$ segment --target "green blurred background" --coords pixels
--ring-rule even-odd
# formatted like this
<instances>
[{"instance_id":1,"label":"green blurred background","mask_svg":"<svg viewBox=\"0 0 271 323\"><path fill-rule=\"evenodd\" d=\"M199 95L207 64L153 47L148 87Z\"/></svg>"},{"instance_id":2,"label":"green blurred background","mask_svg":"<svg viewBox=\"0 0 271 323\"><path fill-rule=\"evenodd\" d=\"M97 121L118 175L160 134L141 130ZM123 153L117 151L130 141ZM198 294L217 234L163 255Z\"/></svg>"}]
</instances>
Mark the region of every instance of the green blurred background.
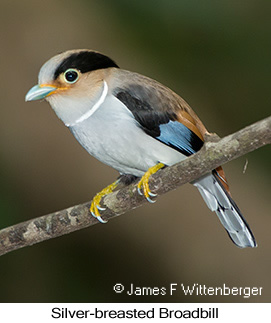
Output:
<instances>
[{"instance_id":1,"label":"green blurred background","mask_svg":"<svg viewBox=\"0 0 271 323\"><path fill-rule=\"evenodd\" d=\"M40 67L47 59L64 50L76 48L89 48L99 50L112 58L123 68L144 74L160 81L184 97L196 111L209 130L224 136L270 115L271 2L260 0L233 1L157 0L124 0L8 1L0 0L1 49L0 53L1 95L0 126L0 228L90 200L94 194L116 178L118 173L89 156L57 118L46 102L24 103L24 95L36 82ZM10 253L0 258L0 302L133 302L155 301L188 302L271 302L270 169L271 156L270 147L264 147L225 166L233 195L255 234L259 248L240 250L232 244L215 215L208 210L196 189L188 184L158 199L157 204L144 206L111 221L106 225L100 225ZM239 297L184 297L180 291L171 296L135 297L114 293L112 288L115 283L128 285L168 287L171 282L189 285L196 283L214 286L263 287L263 294L246 299ZM247 159L248 167L244 175L243 169Z\"/></svg>"}]
</instances>

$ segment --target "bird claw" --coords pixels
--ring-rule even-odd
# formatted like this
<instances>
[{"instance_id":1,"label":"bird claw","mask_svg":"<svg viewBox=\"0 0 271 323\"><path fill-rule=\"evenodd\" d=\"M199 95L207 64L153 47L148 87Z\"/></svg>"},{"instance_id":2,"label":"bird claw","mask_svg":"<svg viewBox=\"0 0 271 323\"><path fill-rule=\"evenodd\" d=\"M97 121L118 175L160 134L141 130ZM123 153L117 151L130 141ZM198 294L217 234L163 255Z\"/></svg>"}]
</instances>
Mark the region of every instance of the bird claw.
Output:
<instances>
[{"instance_id":1,"label":"bird claw","mask_svg":"<svg viewBox=\"0 0 271 323\"><path fill-rule=\"evenodd\" d=\"M141 180L138 185L137 187L137 191L140 196L144 196L147 200L147 201L151 203L155 203L156 201L153 200L149 197L154 197L158 195L154 193L152 193L149 189L148 182L143 182L143 180ZM141 186L143 186L143 192L142 194Z\"/></svg>"},{"instance_id":2,"label":"bird claw","mask_svg":"<svg viewBox=\"0 0 271 323\"><path fill-rule=\"evenodd\" d=\"M96 216L96 218L99 222L104 224L108 222L109 221L105 220L100 216Z\"/></svg>"},{"instance_id":3,"label":"bird claw","mask_svg":"<svg viewBox=\"0 0 271 323\"><path fill-rule=\"evenodd\" d=\"M105 207L101 207L99 204L97 205L96 206L99 211L104 211L107 209Z\"/></svg>"},{"instance_id":4,"label":"bird claw","mask_svg":"<svg viewBox=\"0 0 271 323\"><path fill-rule=\"evenodd\" d=\"M142 196L144 195L147 199L148 199L145 194L143 194L140 187L138 185L137 190L138 194ZM150 192L152 191L148 191L148 195L152 197L156 197L158 195L155 193ZM151 201L151 203L154 203L156 201Z\"/></svg>"},{"instance_id":5,"label":"bird claw","mask_svg":"<svg viewBox=\"0 0 271 323\"><path fill-rule=\"evenodd\" d=\"M147 201L150 203L155 203L156 201L157 200L153 200L148 197L146 197Z\"/></svg>"},{"instance_id":6,"label":"bird claw","mask_svg":"<svg viewBox=\"0 0 271 323\"><path fill-rule=\"evenodd\" d=\"M92 202L90 209L90 211L91 215L102 223L106 223L107 221L103 219L102 218L99 212L100 211L104 210L106 209L99 206L101 205L94 203L96 202Z\"/></svg>"},{"instance_id":7,"label":"bird claw","mask_svg":"<svg viewBox=\"0 0 271 323\"><path fill-rule=\"evenodd\" d=\"M139 186L137 186L137 191L139 195L143 196L143 192L142 194L141 190Z\"/></svg>"},{"instance_id":8,"label":"bird claw","mask_svg":"<svg viewBox=\"0 0 271 323\"><path fill-rule=\"evenodd\" d=\"M101 206L100 203L103 197L108 194L112 193L112 192L116 187L118 183L118 181L116 181L102 190L102 191L97 194L96 195L93 199L90 207L90 211L91 215L102 223L107 223L108 221L103 219L100 214L100 211L105 211L106 209L106 208Z\"/></svg>"},{"instance_id":9,"label":"bird claw","mask_svg":"<svg viewBox=\"0 0 271 323\"><path fill-rule=\"evenodd\" d=\"M155 197L158 195L156 194L151 192L149 188L149 184L148 184L150 176L156 172L161 168L165 166L161 163L158 164L150 168L142 177L137 186L137 190L139 195L144 195L148 202L153 203L157 202L156 201L151 199L151 197ZM143 190L143 194L141 190L141 188Z\"/></svg>"}]
</instances>

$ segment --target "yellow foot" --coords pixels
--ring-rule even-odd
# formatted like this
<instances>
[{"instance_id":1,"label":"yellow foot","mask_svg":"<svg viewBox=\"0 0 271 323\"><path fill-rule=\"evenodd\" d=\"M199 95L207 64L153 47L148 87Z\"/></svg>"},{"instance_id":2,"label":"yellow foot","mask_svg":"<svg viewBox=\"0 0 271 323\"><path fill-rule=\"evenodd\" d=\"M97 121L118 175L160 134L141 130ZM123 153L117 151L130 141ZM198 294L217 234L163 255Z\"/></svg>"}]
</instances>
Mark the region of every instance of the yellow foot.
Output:
<instances>
[{"instance_id":1,"label":"yellow foot","mask_svg":"<svg viewBox=\"0 0 271 323\"><path fill-rule=\"evenodd\" d=\"M90 208L90 213L91 211L92 216L99 220L102 223L106 223L107 221L102 219L102 218L99 211L102 211L106 209L102 207L101 208L100 203L102 198L106 195L112 193L115 188L116 188L118 184L118 180L116 181L105 188L100 192L96 194L92 201Z\"/></svg>"},{"instance_id":2,"label":"yellow foot","mask_svg":"<svg viewBox=\"0 0 271 323\"><path fill-rule=\"evenodd\" d=\"M138 193L141 195L143 195L144 194L145 198L151 203L152 203L156 202L149 197L154 197L157 195L153 193L152 193L149 188L149 184L148 184L150 176L155 173L160 169L164 167L165 165L161 163L159 163L154 166L149 168L147 172L143 175L137 186ZM141 190L143 187L143 194L142 194Z\"/></svg>"}]
</instances>

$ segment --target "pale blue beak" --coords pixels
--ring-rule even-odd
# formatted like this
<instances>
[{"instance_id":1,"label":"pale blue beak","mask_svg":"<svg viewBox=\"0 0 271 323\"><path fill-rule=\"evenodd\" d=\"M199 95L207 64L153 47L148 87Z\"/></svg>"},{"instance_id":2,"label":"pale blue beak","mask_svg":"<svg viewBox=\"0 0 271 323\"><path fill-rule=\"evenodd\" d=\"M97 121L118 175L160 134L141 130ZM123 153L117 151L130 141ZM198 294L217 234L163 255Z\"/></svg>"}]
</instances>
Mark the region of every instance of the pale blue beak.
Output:
<instances>
[{"instance_id":1,"label":"pale blue beak","mask_svg":"<svg viewBox=\"0 0 271 323\"><path fill-rule=\"evenodd\" d=\"M43 99L45 98L58 88L48 85L44 85L46 86L40 85L35 85L35 86L31 88L28 92L25 97L25 101L31 101Z\"/></svg>"}]
</instances>

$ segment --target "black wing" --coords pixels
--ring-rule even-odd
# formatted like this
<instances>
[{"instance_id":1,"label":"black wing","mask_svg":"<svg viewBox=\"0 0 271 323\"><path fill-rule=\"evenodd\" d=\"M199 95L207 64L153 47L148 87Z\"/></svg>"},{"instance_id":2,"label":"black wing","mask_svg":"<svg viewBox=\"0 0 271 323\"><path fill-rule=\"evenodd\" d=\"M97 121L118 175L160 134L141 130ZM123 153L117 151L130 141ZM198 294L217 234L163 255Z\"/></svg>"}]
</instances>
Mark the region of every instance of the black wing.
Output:
<instances>
[{"instance_id":1,"label":"black wing","mask_svg":"<svg viewBox=\"0 0 271 323\"><path fill-rule=\"evenodd\" d=\"M145 93L143 87L136 85L136 96L132 94L129 90L123 89L116 91L115 96L131 111L139 125L146 133L154 138L187 156L188 156L198 151L203 146L203 141L195 133L182 123L178 121L178 115L173 111L168 112L165 108L162 110L157 110L150 102L155 101L153 102L159 101L159 98L153 96L152 92L148 98L146 91ZM141 92L142 100L138 97ZM159 105L162 104L160 100Z\"/></svg>"}]
</instances>

